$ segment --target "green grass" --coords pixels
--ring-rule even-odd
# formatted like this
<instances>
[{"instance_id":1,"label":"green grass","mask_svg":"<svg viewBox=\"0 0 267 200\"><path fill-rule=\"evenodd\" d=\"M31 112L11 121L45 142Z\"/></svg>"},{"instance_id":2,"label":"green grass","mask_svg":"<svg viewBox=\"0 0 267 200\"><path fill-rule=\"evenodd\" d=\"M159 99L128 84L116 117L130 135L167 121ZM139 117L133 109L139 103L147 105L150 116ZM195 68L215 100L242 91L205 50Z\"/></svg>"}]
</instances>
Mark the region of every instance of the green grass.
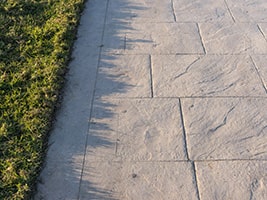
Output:
<instances>
[{"instance_id":1,"label":"green grass","mask_svg":"<svg viewBox=\"0 0 267 200\"><path fill-rule=\"evenodd\" d=\"M56 104L64 79L64 75L74 37L77 24L84 0L1 0L0 3L0 199L5 200L10 199L14 200L21 199L29 199L32 192L39 172L47 142L47 138Z\"/></svg>"}]
</instances>

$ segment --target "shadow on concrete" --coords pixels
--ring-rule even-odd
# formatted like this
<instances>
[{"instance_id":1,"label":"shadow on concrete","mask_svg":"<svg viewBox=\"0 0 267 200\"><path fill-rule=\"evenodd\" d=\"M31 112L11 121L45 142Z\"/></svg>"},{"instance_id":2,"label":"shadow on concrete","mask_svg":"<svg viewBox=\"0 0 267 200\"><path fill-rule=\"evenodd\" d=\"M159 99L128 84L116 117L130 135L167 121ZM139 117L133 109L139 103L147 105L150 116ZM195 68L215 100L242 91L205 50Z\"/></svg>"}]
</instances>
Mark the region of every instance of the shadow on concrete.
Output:
<instances>
[{"instance_id":1,"label":"shadow on concrete","mask_svg":"<svg viewBox=\"0 0 267 200\"><path fill-rule=\"evenodd\" d=\"M81 28L84 33L83 37L87 39L88 44L78 39L76 42L76 51L85 56L79 59L74 56L74 60L70 70L70 78L67 82L62 108L60 110L53 130L50 139L50 147L47 156L47 163L41 175L35 200L42 199L52 200L63 199L91 199L105 200L103 199L115 200L119 198L112 189L103 187L103 184L99 184L93 180L101 179L101 174L98 173L97 169L85 164L92 161L86 159L89 153L94 157L94 152L98 149L112 149L115 145L116 141L112 140L109 134L117 131L106 122L114 118L114 110L116 105L102 100L102 98L125 93L133 86L121 81L123 74L109 73L116 67L113 63L118 57L112 53L117 52L123 53L126 48L126 33L133 30L130 25L131 19L138 17L138 12L148 9L141 5L130 0L87 0L86 7L84 12L91 12L84 21L85 23ZM101 24L101 17L107 9L106 17L103 23L104 27L104 32L100 31L101 27L97 21ZM87 22L96 23L96 29L88 27ZM96 158L95 162L100 162L101 158ZM89 60L94 60L87 63L82 59ZM149 42L151 41L138 40L144 42ZM90 89L83 89L86 87L90 87ZM100 58L97 58L100 51ZM101 87L97 88L100 82ZM93 39L88 40L87 37L92 38ZM130 50L132 46L127 46ZM87 74L89 69L91 74ZM94 103L90 105L90 100ZM86 144L86 150L83 148ZM130 43L136 42L131 40ZM89 119L89 128L88 125L88 117ZM97 38L94 42L93 38ZM89 117L87 113L91 113ZM93 117L95 121L91 120ZM84 149L86 153L84 156Z\"/></svg>"},{"instance_id":2,"label":"shadow on concrete","mask_svg":"<svg viewBox=\"0 0 267 200\"><path fill-rule=\"evenodd\" d=\"M115 114L112 110L116 109L116 105L103 99L113 96L119 96L135 86L121 81L121 76L125 75L114 72L115 65L117 57L116 52L123 54L126 49L131 49L131 45L126 47L126 33L133 31L132 27L130 25L132 19L138 17L137 12L146 9L144 6L129 0L108 0L108 10L105 22L105 29L100 46L101 50L100 61L98 66L98 70L94 97L92 111L91 119L89 127L89 135L88 133L85 161L81 184L80 199L87 199L102 200L104 199L115 200L119 199L119 195L111 188L104 188L102 183L101 185L90 180L100 180L104 178L99 174L99 170L90 165L86 165L87 162L105 162L104 157L102 159L99 153L104 149L110 149L110 150L114 149L114 155L110 155L116 157L115 152L116 139L112 138L111 134L117 131L116 128L110 126L110 124L105 122L116 118ZM97 151L100 149L96 156L100 156L96 161L86 160L86 156L90 155L94 156L95 151ZM139 39L139 42L151 42ZM128 43L133 43L138 41L132 41L132 40ZM100 4L99 0L94 3Z\"/></svg>"}]
</instances>

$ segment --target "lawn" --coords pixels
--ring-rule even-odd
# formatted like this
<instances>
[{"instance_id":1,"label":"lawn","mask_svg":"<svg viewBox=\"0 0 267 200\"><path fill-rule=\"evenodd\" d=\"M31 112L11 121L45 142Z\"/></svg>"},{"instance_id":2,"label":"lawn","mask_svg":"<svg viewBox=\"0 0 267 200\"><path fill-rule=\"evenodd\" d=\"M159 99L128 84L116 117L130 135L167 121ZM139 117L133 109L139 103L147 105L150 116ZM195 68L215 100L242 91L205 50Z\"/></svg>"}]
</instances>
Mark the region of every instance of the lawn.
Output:
<instances>
[{"instance_id":1,"label":"lawn","mask_svg":"<svg viewBox=\"0 0 267 200\"><path fill-rule=\"evenodd\" d=\"M71 48L75 35L77 24L85 0L1 0L0 3L0 200L13 199L29 199L34 190L36 182L44 156L45 150L47 146L47 140L56 105L58 101L60 90L64 82L64 76L70 55Z\"/></svg>"}]
</instances>

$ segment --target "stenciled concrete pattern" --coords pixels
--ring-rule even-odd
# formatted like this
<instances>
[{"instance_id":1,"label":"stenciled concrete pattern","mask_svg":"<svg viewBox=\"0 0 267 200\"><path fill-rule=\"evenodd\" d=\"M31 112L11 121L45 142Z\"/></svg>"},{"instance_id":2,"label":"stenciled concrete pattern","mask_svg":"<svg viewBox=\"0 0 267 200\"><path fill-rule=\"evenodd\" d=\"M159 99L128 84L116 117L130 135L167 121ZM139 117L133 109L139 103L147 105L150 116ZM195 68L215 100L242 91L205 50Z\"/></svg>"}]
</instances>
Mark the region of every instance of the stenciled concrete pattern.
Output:
<instances>
[{"instance_id":1,"label":"stenciled concrete pattern","mask_svg":"<svg viewBox=\"0 0 267 200\"><path fill-rule=\"evenodd\" d=\"M93 199L110 200L216 200L238 200L242 199L255 200L267 200L267 0L261 0L127 0L87 0L79 27L65 87L63 104L58 113L50 139L45 166L40 176L36 194L33 200L89 200Z\"/></svg>"}]
</instances>

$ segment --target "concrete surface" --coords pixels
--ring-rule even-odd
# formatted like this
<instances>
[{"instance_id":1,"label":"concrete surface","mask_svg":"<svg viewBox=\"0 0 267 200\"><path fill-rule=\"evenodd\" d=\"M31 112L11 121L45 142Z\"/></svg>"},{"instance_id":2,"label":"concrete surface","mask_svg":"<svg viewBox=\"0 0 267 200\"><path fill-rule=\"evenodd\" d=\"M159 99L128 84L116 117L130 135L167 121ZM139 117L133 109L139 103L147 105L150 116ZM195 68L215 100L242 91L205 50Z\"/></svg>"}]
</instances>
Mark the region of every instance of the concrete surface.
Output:
<instances>
[{"instance_id":1,"label":"concrete surface","mask_svg":"<svg viewBox=\"0 0 267 200\"><path fill-rule=\"evenodd\" d=\"M45 166L39 178L38 190L34 200L167 200L230 200L263 200L267 198L267 0L261 0L127 0L88 0L81 20L69 70L62 107L58 112L57 120L51 134Z\"/></svg>"}]
</instances>

